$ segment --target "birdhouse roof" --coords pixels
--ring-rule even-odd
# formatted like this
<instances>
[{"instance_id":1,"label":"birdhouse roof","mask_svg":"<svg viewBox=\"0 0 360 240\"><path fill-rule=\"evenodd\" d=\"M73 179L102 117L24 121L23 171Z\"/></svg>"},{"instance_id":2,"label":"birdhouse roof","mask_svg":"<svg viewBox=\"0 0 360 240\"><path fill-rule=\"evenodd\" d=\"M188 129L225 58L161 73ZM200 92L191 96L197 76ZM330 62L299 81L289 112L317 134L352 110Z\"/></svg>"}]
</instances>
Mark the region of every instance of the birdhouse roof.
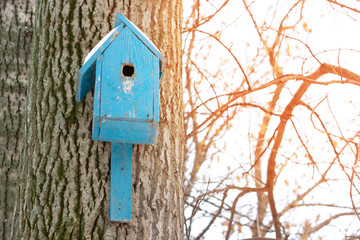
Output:
<instances>
[{"instance_id":1,"label":"birdhouse roof","mask_svg":"<svg viewBox=\"0 0 360 240\"><path fill-rule=\"evenodd\" d=\"M83 98L90 89L94 86L96 62L98 58L109 46L112 43L125 27L126 27L150 50L155 56L159 58L160 62L160 69L165 59L158 49L144 33L130 21L122 15L118 13L116 16L114 29L113 29L104 37L101 40L90 52L85 58L83 66L79 70L78 75L79 81L77 81L76 92L77 90L76 98L79 102ZM161 76L162 71L159 75Z\"/></svg>"},{"instance_id":2,"label":"birdhouse roof","mask_svg":"<svg viewBox=\"0 0 360 240\"><path fill-rule=\"evenodd\" d=\"M102 38L100 42L93 48L85 58L84 62L84 66L88 65L89 68L93 62L94 63L97 57L103 53L106 49L119 34L124 27L128 27L135 36L150 50L153 54L159 58L161 62L164 62L164 57L158 49L146 35L136 26L132 22L122 15L119 12L116 16L114 27L106 36Z\"/></svg>"}]
</instances>

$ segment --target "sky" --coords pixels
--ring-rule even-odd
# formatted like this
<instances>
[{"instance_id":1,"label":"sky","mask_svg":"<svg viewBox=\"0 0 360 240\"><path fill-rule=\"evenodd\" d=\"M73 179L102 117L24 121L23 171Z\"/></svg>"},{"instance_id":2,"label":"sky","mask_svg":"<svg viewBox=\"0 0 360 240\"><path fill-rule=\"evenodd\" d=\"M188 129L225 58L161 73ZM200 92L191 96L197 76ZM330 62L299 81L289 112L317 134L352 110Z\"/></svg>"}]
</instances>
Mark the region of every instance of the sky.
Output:
<instances>
[{"instance_id":1,"label":"sky","mask_svg":"<svg viewBox=\"0 0 360 240\"><path fill-rule=\"evenodd\" d=\"M325 0L306 1L302 18L297 31L290 30L285 32L290 36L298 38L302 41L285 41L279 53L281 57L280 63L284 74L309 74L319 66L303 44L307 43L320 61L342 66L360 75L360 21L355 21L341 11L334 11ZM249 168L249 158L252 159L261 120L263 112L245 108L233 122L233 127L220 139L216 141L217 148L222 148L221 152L215 154L217 149L213 148L214 160L203 166L198 188L205 188L208 181L216 181L230 171L236 171L241 178L238 182L235 173L232 181L240 186L244 184L244 179L241 174ZM262 47L252 23L242 4L242 1L229 1L228 5L212 20L201 27L201 31L206 31L219 37L222 42L230 48L248 73L253 65L259 67L252 76L251 80L256 80L261 84L273 80L269 66L260 61L256 55ZM313 107L319 104L316 108L320 115L324 116L331 131L349 138L353 136L360 126L358 119L360 110L359 87L339 85L321 86L311 86L303 99ZM210 82L215 85L218 94L230 92L237 88L243 77L241 72L229 53L218 43L206 35L198 34L195 43L196 49L191 57L208 76ZM296 195L287 192L298 187L300 192L316 181L319 176L307 163L306 152L303 148L293 148L301 145L294 135L294 130L289 122L286 130L290 133L284 141L284 148L278 158L279 164L290 162L279 179L279 187L287 190L275 192L279 208ZM312 155L319 163L319 168L323 169L333 157L329 144L323 144L328 138L314 130L314 126L321 128L320 123L312 118L311 114L302 108L296 108L293 119L301 134L305 136L311 148ZM275 30L281 20L278 16L285 13L295 1L281 1L275 6L276 1L256 0L247 1L259 25L266 21L271 24L265 32L270 43L274 38ZM315 194L308 196L318 202L344 204L349 205L349 184L343 181L347 177L338 169L332 172L332 177L343 179L334 184L324 184ZM350 225L355 230L360 228L359 221L352 216L336 221L322 232L329 239L341 239L348 233L337 230L336 225ZM313 222L320 221L312 208L303 209L284 216L281 220L286 219L300 225L306 218ZM300 84L299 82L292 82L287 84L279 100L279 106L275 111L281 112ZM266 108L274 88L247 96L247 101L255 102ZM201 9L204 15L208 15L221 5L223 1L202 1ZM221 222L207 234L206 239L219 239L223 238ZM206 84L199 84L199 94L203 101L213 96ZM251 209L245 206L257 198L251 195L237 205L245 212ZM184 1L184 17L189 16L193 1ZM279 122L278 118L273 118L269 126L270 131L266 137L269 138ZM231 240L249 236L249 230L243 229L244 234L233 234ZM295 240L295 234L300 231L299 225L289 228ZM199 221L194 229L202 229L206 221ZM351 155L345 155L341 158L349 162L353 161ZM335 80L335 76L325 76L321 81ZM329 216L329 209L325 208L318 213ZM207 106L213 110L218 106L214 103ZM289 16L288 23L295 22L295 18ZM184 43L186 48L188 35L184 34ZM338 139L339 149L343 143ZM272 14L277 8L277 17ZM314 234L312 239L317 239L318 234ZM194 73L195 80L200 77ZM249 185L253 184L250 178ZM350 147L347 151L351 153ZM186 56L183 61L187 61Z\"/></svg>"}]
</instances>

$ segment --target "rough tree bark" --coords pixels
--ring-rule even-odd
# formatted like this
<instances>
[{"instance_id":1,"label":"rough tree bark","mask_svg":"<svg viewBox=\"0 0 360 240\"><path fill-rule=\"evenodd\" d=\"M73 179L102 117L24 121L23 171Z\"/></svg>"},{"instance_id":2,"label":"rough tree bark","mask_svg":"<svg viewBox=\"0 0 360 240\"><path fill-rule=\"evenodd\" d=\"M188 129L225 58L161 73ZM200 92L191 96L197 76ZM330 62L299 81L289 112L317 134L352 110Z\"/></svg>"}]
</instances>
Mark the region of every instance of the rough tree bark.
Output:
<instances>
[{"instance_id":1,"label":"rough tree bark","mask_svg":"<svg viewBox=\"0 0 360 240\"><path fill-rule=\"evenodd\" d=\"M28 94L25 145L21 163L23 167L15 219L13 225L13 238L19 239L183 239L183 141L181 63L181 1L150 1L114 1L87 0L79 1L71 0L53 1L39 0L37 4L34 30L31 79L28 88ZM135 145L133 149L133 220L130 224L109 223L109 174L110 144L91 140L92 103L94 98L89 93L83 103L75 102L75 83L76 73L89 50L111 29L117 12L121 12L144 31L165 56L166 62L160 88L160 125L156 144L152 146Z\"/></svg>"},{"instance_id":2,"label":"rough tree bark","mask_svg":"<svg viewBox=\"0 0 360 240\"><path fill-rule=\"evenodd\" d=\"M10 225L15 201L19 162L22 145L22 138L25 108L26 86L28 75L28 71L30 64L30 50L32 35L33 10L34 4L32 0L20 0L18 1L1 1L0 4L0 239L8 239L10 234Z\"/></svg>"}]
</instances>

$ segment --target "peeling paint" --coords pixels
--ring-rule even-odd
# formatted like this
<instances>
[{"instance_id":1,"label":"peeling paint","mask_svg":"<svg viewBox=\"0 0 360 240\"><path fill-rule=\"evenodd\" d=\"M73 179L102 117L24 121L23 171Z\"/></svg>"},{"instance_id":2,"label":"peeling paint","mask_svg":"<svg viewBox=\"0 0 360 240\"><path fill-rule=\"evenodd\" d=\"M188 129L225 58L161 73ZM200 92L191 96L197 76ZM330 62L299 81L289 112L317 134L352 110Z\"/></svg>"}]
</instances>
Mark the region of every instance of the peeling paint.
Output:
<instances>
[{"instance_id":1,"label":"peeling paint","mask_svg":"<svg viewBox=\"0 0 360 240\"><path fill-rule=\"evenodd\" d=\"M134 87L134 82L131 78L127 78L127 76L122 83L123 85L123 89L125 93L130 93L132 89L133 85Z\"/></svg>"},{"instance_id":2,"label":"peeling paint","mask_svg":"<svg viewBox=\"0 0 360 240\"><path fill-rule=\"evenodd\" d=\"M119 35L119 31L115 31L111 40L110 39L110 43Z\"/></svg>"}]
</instances>

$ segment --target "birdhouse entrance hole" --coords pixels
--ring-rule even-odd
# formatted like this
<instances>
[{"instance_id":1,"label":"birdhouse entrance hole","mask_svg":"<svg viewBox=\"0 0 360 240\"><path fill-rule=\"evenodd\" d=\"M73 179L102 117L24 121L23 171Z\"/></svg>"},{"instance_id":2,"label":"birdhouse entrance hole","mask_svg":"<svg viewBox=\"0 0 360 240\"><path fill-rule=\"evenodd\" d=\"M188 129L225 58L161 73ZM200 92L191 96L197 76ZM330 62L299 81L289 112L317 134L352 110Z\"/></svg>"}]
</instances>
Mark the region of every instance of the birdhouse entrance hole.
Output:
<instances>
[{"instance_id":1,"label":"birdhouse entrance hole","mask_svg":"<svg viewBox=\"0 0 360 240\"><path fill-rule=\"evenodd\" d=\"M124 65L123 63L122 70L122 75L126 77L133 77L135 69L134 70L134 66L133 64L125 63Z\"/></svg>"}]
</instances>

